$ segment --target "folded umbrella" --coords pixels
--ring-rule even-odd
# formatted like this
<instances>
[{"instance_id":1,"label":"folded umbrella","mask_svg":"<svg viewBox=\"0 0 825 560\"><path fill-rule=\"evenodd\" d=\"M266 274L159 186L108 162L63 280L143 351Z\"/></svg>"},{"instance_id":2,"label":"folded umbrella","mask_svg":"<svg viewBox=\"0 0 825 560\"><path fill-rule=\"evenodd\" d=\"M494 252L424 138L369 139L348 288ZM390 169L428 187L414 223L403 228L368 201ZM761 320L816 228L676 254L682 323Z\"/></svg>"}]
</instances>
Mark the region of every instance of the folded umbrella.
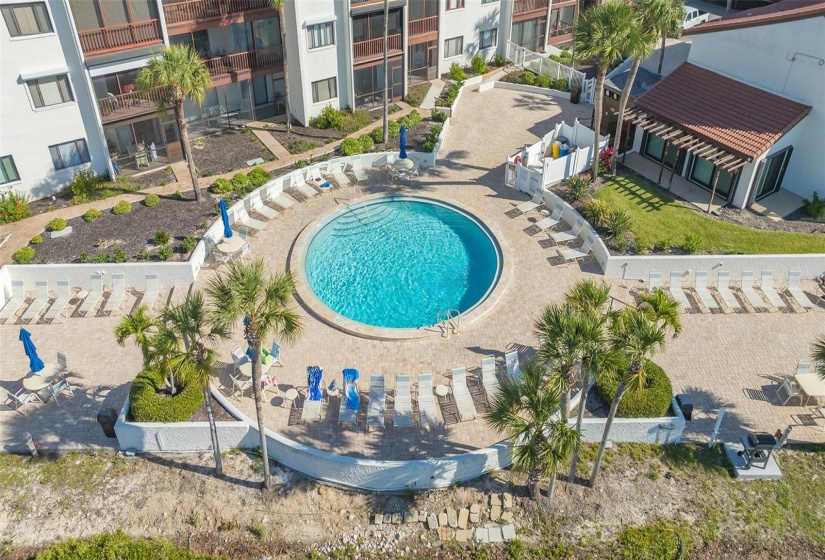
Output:
<instances>
[{"instance_id":1,"label":"folded umbrella","mask_svg":"<svg viewBox=\"0 0 825 560\"><path fill-rule=\"evenodd\" d=\"M228 214L227 207L225 200L221 199L219 203L219 207L224 228L224 238L230 238L233 236L233 232L230 226Z\"/></svg>"},{"instance_id":2,"label":"folded umbrella","mask_svg":"<svg viewBox=\"0 0 825 560\"><path fill-rule=\"evenodd\" d=\"M22 341L26 355L29 359L30 363L30 370L33 372L38 372L44 369L44 363L39 357L35 346L31 339L31 333L22 327L19 334L19 340Z\"/></svg>"},{"instance_id":3,"label":"folded umbrella","mask_svg":"<svg viewBox=\"0 0 825 560\"><path fill-rule=\"evenodd\" d=\"M400 136L399 141L400 149L400 153L399 155L400 159L407 159L406 142L406 128L403 124L400 129Z\"/></svg>"}]
</instances>

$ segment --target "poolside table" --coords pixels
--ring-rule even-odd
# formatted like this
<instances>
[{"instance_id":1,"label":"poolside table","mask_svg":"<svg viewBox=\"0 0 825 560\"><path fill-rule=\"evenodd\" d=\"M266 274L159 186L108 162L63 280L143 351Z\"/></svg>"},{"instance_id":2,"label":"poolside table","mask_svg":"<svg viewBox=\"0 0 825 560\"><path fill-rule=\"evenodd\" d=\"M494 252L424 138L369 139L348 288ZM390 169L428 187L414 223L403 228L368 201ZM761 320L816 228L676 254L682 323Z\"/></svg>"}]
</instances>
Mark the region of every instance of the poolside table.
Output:
<instances>
[{"instance_id":1,"label":"poolside table","mask_svg":"<svg viewBox=\"0 0 825 560\"><path fill-rule=\"evenodd\" d=\"M811 397L818 401L821 397L825 397L825 380L821 379L816 373L795 374L794 379L808 398L806 400L806 404Z\"/></svg>"},{"instance_id":2,"label":"poolside table","mask_svg":"<svg viewBox=\"0 0 825 560\"><path fill-rule=\"evenodd\" d=\"M236 234L229 238L223 238L220 242L216 244L216 248L222 253L231 255L242 249L245 241L240 235Z\"/></svg>"}]
</instances>

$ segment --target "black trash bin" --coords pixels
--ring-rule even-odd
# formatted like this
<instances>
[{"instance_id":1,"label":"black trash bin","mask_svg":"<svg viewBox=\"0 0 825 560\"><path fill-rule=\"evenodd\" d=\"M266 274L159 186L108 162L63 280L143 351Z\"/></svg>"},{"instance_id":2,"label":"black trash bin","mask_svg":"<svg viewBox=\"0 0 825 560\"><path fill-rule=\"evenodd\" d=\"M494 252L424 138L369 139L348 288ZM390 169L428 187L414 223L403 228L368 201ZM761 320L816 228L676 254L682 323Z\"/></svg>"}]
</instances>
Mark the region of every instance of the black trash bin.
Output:
<instances>
[{"instance_id":1,"label":"black trash bin","mask_svg":"<svg viewBox=\"0 0 825 560\"><path fill-rule=\"evenodd\" d=\"M676 401L680 408L683 415L687 421L691 421L692 414L694 405L690 396L686 394L680 394L676 396Z\"/></svg>"},{"instance_id":2,"label":"black trash bin","mask_svg":"<svg viewBox=\"0 0 825 560\"><path fill-rule=\"evenodd\" d=\"M118 413L116 409L112 407L104 407L97 413L97 420L103 429L105 435L109 438L116 438L115 425L118 417Z\"/></svg>"},{"instance_id":3,"label":"black trash bin","mask_svg":"<svg viewBox=\"0 0 825 560\"><path fill-rule=\"evenodd\" d=\"M577 85L571 86L570 95L570 102L577 105L580 101L581 91L581 87Z\"/></svg>"}]
</instances>

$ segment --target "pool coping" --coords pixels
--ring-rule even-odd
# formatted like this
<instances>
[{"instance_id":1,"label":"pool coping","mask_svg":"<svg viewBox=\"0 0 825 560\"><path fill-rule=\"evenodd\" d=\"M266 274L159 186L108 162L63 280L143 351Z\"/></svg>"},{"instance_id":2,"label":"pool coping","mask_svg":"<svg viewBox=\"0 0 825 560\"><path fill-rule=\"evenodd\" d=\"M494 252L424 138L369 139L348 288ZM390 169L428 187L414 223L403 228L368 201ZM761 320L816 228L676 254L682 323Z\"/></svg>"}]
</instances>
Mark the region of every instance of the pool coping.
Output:
<instances>
[{"instance_id":1,"label":"pool coping","mask_svg":"<svg viewBox=\"0 0 825 560\"><path fill-rule=\"evenodd\" d=\"M368 325L347 318L333 311L317 297L309 285L305 270L306 253L311 240L318 231L333 219L344 212L351 206L361 205L365 201L381 198L395 200L412 200L435 204L449 208L458 212L472 220L488 234L498 254L500 265L497 277L484 298L465 313L461 314L461 328L465 328L488 314L505 293L512 275L512 259L509 246L499 231L485 222L474 213L460 205L451 202L413 194L394 194L378 193L338 209L319 219L309 222L296 237L290 249L287 261L287 269L293 272L296 278L296 299L309 314L333 328L351 335L374 340L403 340L418 339L438 336L447 338L453 333L436 325L417 328L387 328Z\"/></svg>"}]
</instances>

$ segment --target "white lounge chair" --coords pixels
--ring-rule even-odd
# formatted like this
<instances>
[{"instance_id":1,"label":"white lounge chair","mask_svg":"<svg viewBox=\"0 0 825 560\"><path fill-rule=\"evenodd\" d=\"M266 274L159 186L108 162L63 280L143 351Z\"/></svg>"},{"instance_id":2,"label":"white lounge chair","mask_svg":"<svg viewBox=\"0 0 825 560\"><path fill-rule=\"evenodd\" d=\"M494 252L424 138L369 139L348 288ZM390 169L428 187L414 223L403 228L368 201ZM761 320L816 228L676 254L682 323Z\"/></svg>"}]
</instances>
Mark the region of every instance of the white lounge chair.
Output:
<instances>
[{"instance_id":1,"label":"white lounge chair","mask_svg":"<svg viewBox=\"0 0 825 560\"><path fill-rule=\"evenodd\" d=\"M477 414L472 397L467 387L466 380L466 370L464 367L452 368L452 382L453 393L459 417L461 421L465 421L475 419Z\"/></svg>"},{"instance_id":2,"label":"white lounge chair","mask_svg":"<svg viewBox=\"0 0 825 560\"><path fill-rule=\"evenodd\" d=\"M347 405L349 394L353 391L357 392L358 390L357 382L345 382L342 388L339 409L339 417L338 421L339 425L348 424L355 424L357 420L357 416L358 410L348 408Z\"/></svg>"},{"instance_id":3,"label":"white lounge chair","mask_svg":"<svg viewBox=\"0 0 825 560\"><path fill-rule=\"evenodd\" d=\"M145 275L146 281L146 288L141 299L141 304L146 305L151 311L154 307L155 303L160 296L161 290L158 280L158 277L156 273L151 273Z\"/></svg>"},{"instance_id":4,"label":"white lounge chair","mask_svg":"<svg viewBox=\"0 0 825 560\"><path fill-rule=\"evenodd\" d=\"M520 367L518 351L513 351L505 354L505 362L507 374L509 378L515 381L522 379L522 373Z\"/></svg>"},{"instance_id":5,"label":"white lounge chair","mask_svg":"<svg viewBox=\"0 0 825 560\"><path fill-rule=\"evenodd\" d=\"M234 374L230 374L232 382L232 390L229 396L235 396L239 395L242 396L244 392L252 388L252 379L250 378Z\"/></svg>"},{"instance_id":6,"label":"white lounge chair","mask_svg":"<svg viewBox=\"0 0 825 560\"><path fill-rule=\"evenodd\" d=\"M725 306L731 310L741 310L742 307L738 300L734 295L730 288L730 273L726 270L720 270L717 277L716 290L719 294Z\"/></svg>"},{"instance_id":7,"label":"white lounge chair","mask_svg":"<svg viewBox=\"0 0 825 560\"><path fill-rule=\"evenodd\" d=\"M370 385L369 400L367 410L367 422L366 426L368 431L372 428L383 428L386 409L386 404L385 400L386 396L385 389L384 378L383 374L370 375Z\"/></svg>"},{"instance_id":8,"label":"white lounge chair","mask_svg":"<svg viewBox=\"0 0 825 560\"><path fill-rule=\"evenodd\" d=\"M788 307L787 305L775 290L773 283L773 272L769 269L763 269L761 275L761 281L760 286L761 290L771 305L779 309Z\"/></svg>"},{"instance_id":9,"label":"white lounge chair","mask_svg":"<svg viewBox=\"0 0 825 560\"><path fill-rule=\"evenodd\" d=\"M232 212L234 216L233 223L237 225L242 225L249 229L259 232L265 229L267 224L265 222L250 217L245 208L241 207L242 208L235 208Z\"/></svg>"},{"instance_id":10,"label":"white lounge chair","mask_svg":"<svg viewBox=\"0 0 825 560\"><path fill-rule=\"evenodd\" d=\"M809 309L813 308L814 304L810 300L805 293L800 287L801 272L798 270L790 270L788 279L787 290L802 308Z\"/></svg>"},{"instance_id":11,"label":"white lounge chair","mask_svg":"<svg viewBox=\"0 0 825 560\"><path fill-rule=\"evenodd\" d=\"M752 270L743 270L741 282L741 290L748 302L756 309L767 309L766 305L754 288L754 275Z\"/></svg>"},{"instance_id":12,"label":"white lounge chair","mask_svg":"<svg viewBox=\"0 0 825 560\"><path fill-rule=\"evenodd\" d=\"M262 200L260 191L256 191L248 198L249 209L253 211L267 219L274 219L278 217L280 213L266 205Z\"/></svg>"},{"instance_id":13,"label":"white lounge chair","mask_svg":"<svg viewBox=\"0 0 825 560\"><path fill-rule=\"evenodd\" d=\"M419 424L422 428L429 427L435 427L439 425L437 410L433 393L433 388L432 373L421 373L418 377L418 395L419 417Z\"/></svg>"},{"instance_id":14,"label":"white lounge chair","mask_svg":"<svg viewBox=\"0 0 825 560\"><path fill-rule=\"evenodd\" d=\"M102 297L104 293L102 275L98 274L92 274L90 278L91 289L85 299L77 310L78 314L85 317L90 312L94 310Z\"/></svg>"},{"instance_id":15,"label":"white lounge chair","mask_svg":"<svg viewBox=\"0 0 825 560\"><path fill-rule=\"evenodd\" d=\"M482 358L481 363L481 371L482 383L489 402L491 402L500 390L500 387L498 379L496 375L496 364L494 356L487 356Z\"/></svg>"},{"instance_id":16,"label":"white lounge chair","mask_svg":"<svg viewBox=\"0 0 825 560\"><path fill-rule=\"evenodd\" d=\"M333 186L331 182L322 176L321 171L321 164L315 164L310 167L309 170L307 179L313 186L323 191L328 190Z\"/></svg>"},{"instance_id":17,"label":"white lounge chair","mask_svg":"<svg viewBox=\"0 0 825 560\"><path fill-rule=\"evenodd\" d=\"M550 216L543 218L533 225L541 231L549 228L554 227L561 222L561 218L564 208L564 203L560 201L555 204L555 205Z\"/></svg>"},{"instance_id":18,"label":"white lounge chair","mask_svg":"<svg viewBox=\"0 0 825 560\"><path fill-rule=\"evenodd\" d=\"M694 289L703 306L708 309L718 309L719 307L712 295L707 287L707 270L696 270Z\"/></svg>"},{"instance_id":19,"label":"white lounge chair","mask_svg":"<svg viewBox=\"0 0 825 560\"><path fill-rule=\"evenodd\" d=\"M544 190L540 189L537 193L535 193L531 201L525 202L519 205L514 208L523 214L533 211L540 207L543 203Z\"/></svg>"},{"instance_id":20,"label":"white lounge chair","mask_svg":"<svg viewBox=\"0 0 825 560\"><path fill-rule=\"evenodd\" d=\"M669 289L673 297L680 306L682 311L686 311L691 309L691 305L682 287L683 271L671 271L670 276L670 284Z\"/></svg>"},{"instance_id":21,"label":"white lounge chair","mask_svg":"<svg viewBox=\"0 0 825 560\"><path fill-rule=\"evenodd\" d=\"M307 198L315 197L319 192L305 182L304 172L299 171L292 174L293 180L294 181L292 187L303 195Z\"/></svg>"},{"instance_id":22,"label":"white lounge chair","mask_svg":"<svg viewBox=\"0 0 825 560\"><path fill-rule=\"evenodd\" d=\"M338 186L342 187L350 185L350 180L346 175L341 165L340 161L332 161L329 166L328 169Z\"/></svg>"},{"instance_id":23,"label":"white lounge chair","mask_svg":"<svg viewBox=\"0 0 825 560\"><path fill-rule=\"evenodd\" d=\"M409 375L396 375L396 380L394 402L394 427L411 427L413 424L413 419L412 402L410 388L411 381Z\"/></svg>"},{"instance_id":24,"label":"white lounge chair","mask_svg":"<svg viewBox=\"0 0 825 560\"><path fill-rule=\"evenodd\" d=\"M566 262L575 261L586 258L589 254L593 244L594 244L597 236L595 232L591 230L588 234L583 244L579 247L563 249L559 250L558 255Z\"/></svg>"},{"instance_id":25,"label":"white lounge chair","mask_svg":"<svg viewBox=\"0 0 825 560\"><path fill-rule=\"evenodd\" d=\"M279 188L276 189L276 182L271 182L267 184L265 191L267 200L274 203L285 210L291 208L296 204L295 200L288 196Z\"/></svg>"},{"instance_id":26,"label":"white lounge chair","mask_svg":"<svg viewBox=\"0 0 825 560\"><path fill-rule=\"evenodd\" d=\"M322 412L323 398L316 400L310 400L309 395L308 395L303 404L301 418L301 422L304 423L307 421L320 421L322 417ZM320 390L323 391L322 387Z\"/></svg>"},{"instance_id":27,"label":"white lounge chair","mask_svg":"<svg viewBox=\"0 0 825 560\"><path fill-rule=\"evenodd\" d=\"M356 160L352 165L352 172L356 179L356 183L368 182L368 176L365 171L361 165L360 160Z\"/></svg>"},{"instance_id":28,"label":"white lounge chair","mask_svg":"<svg viewBox=\"0 0 825 560\"><path fill-rule=\"evenodd\" d=\"M648 286L647 288L651 293L655 289L661 287L661 271L650 271L649 274Z\"/></svg>"},{"instance_id":29,"label":"white lounge chair","mask_svg":"<svg viewBox=\"0 0 825 560\"><path fill-rule=\"evenodd\" d=\"M566 243L577 239L585 223L584 217L577 216L571 229L559 232L551 232L549 236L556 244Z\"/></svg>"},{"instance_id":30,"label":"white lounge chair","mask_svg":"<svg viewBox=\"0 0 825 560\"><path fill-rule=\"evenodd\" d=\"M104 306L103 310L104 314L112 315L115 311L119 311L125 298L127 289L123 273L114 273L112 276L112 291Z\"/></svg>"},{"instance_id":31,"label":"white lounge chair","mask_svg":"<svg viewBox=\"0 0 825 560\"><path fill-rule=\"evenodd\" d=\"M25 283L21 280L12 280L12 293L10 298L0 312L0 320L6 320L12 318L26 300Z\"/></svg>"},{"instance_id":32,"label":"white lounge chair","mask_svg":"<svg viewBox=\"0 0 825 560\"><path fill-rule=\"evenodd\" d=\"M48 286L48 281L42 280L44 281L35 281L35 285L36 297L23 314L21 318L23 321L30 322L35 319L38 318L48 304L50 297Z\"/></svg>"},{"instance_id":33,"label":"white lounge chair","mask_svg":"<svg viewBox=\"0 0 825 560\"><path fill-rule=\"evenodd\" d=\"M57 285L56 291L57 295L56 299L48 309L43 317L43 321L51 322L62 317L64 321L66 317L65 311L72 297L72 291L70 288L68 279L58 279L56 283Z\"/></svg>"}]
</instances>

